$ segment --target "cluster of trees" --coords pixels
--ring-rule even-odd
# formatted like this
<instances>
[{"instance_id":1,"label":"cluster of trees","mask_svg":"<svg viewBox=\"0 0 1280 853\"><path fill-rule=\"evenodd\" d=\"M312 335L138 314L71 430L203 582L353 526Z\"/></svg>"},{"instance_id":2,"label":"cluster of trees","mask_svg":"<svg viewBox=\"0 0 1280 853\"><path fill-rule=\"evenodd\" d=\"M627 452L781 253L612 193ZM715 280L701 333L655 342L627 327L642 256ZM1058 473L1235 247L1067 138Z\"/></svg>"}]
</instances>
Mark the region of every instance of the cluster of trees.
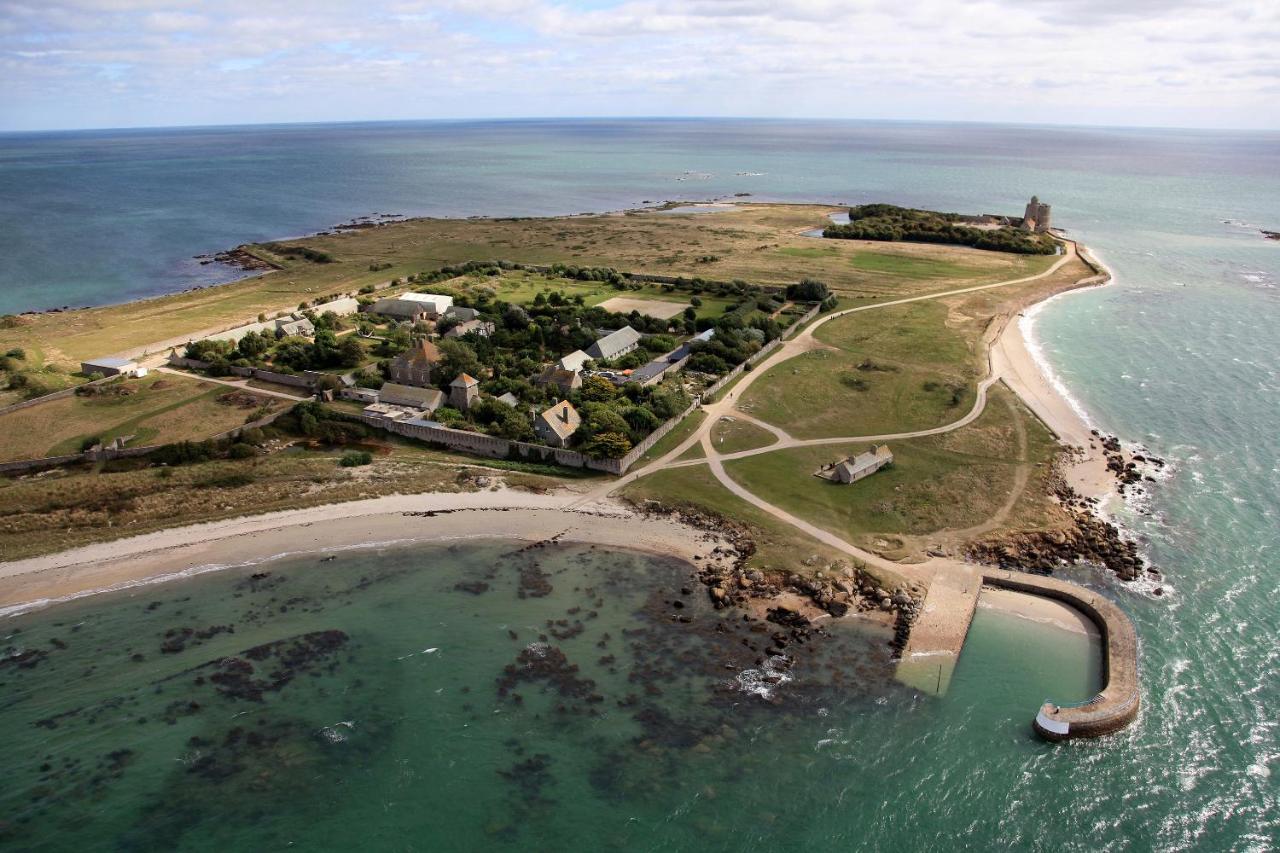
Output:
<instances>
[{"instance_id":1,"label":"cluster of trees","mask_svg":"<svg viewBox=\"0 0 1280 853\"><path fill-rule=\"evenodd\" d=\"M800 302L822 302L831 296L830 290L824 282L810 278L804 278L800 282L788 286L786 292L787 299Z\"/></svg>"},{"instance_id":2,"label":"cluster of trees","mask_svg":"<svg viewBox=\"0 0 1280 853\"><path fill-rule=\"evenodd\" d=\"M276 243L265 246L271 251L284 257L289 260L295 260L300 257L313 263L326 264L335 262L333 256L326 252L320 251L303 246L293 245L285 245Z\"/></svg>"},{"instance_id":3,"label":"cluster of trees","mask_svg":"<svg viewBox=\"0 0 1280 853\"><path fill-rule=\"evenodd\" d=\"M185 355L189 358L210 362L209 372L214 375L227 375L231 366L263 366L269 363L271 368L282 372L357 367L367 358L364 347L355 335L347 335L339 339L335 333L344 327L344 322L331 311L318 316L309 315L316 330L313 338L295 337L278 338L268 331L246 333L238 342L205 339L188 344ZM408 346L408 336L406 332L403 346Z\"/></svg>"},{"instance_id":4,"label":"cluster of trees","mask_svg":"<svg viewBox=\"0 0 1280 853\"><path fill-rule=\"evenodd\" d=\"M603 377L593 376L585 378L582 387L568 395L583 420L573 439L575 446L585 454L599 458L619 458L665 421L685 410L692 402L680 387L664 385L642 388L636 382L617 387Z\"/></svg>"},{"instance_id":5,"label":"cluster of trees","mask_svg":"<svg viewBox=\"0 0 1280 853\"><path fill-rule=\"evenodd\" d=\"M974 248L1023 254L1054 254L1057 250L1056 241L1048 234L1028 232L1008 226L995 229L983 229L963 224L959 214L929 211L884 204L869 204L849 208L849 224L833 224L824 229L823 236L829 238L886 241L914 241L968 246Z\"/></svg>"}]
</instances>

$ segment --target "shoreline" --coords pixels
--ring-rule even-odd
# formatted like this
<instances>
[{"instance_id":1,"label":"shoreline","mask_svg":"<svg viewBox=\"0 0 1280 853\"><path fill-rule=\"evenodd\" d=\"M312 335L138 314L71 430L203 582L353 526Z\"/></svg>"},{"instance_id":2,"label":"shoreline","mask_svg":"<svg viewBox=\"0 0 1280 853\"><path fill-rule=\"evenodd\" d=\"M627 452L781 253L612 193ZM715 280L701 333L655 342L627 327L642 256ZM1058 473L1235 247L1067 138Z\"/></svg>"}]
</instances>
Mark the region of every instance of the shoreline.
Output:
<instances>
[{"instance_id":1,"label":"shoreline","mask_svg":"<svg viewBox=\"0 0 1280 853\"><path fill-rule=\"evenodd\" d=\"M1115 280L1110 270L1086 249L1072 241L1083 262L1099 270L1097 281L1081 280L1086 283L1053 294L1017 311L1007 319L992 345L990 354L993 370L1018 397L1054 434L1064 446L1078 448L1081 454L1062 467L1064 481L1084 498L1096 498L1103 505L1120 495L1114 475L1109 471L1091 418L1054 370L1035 335L1035 325L1040 313L1056 299L1110 285Z\"/></svg>"},{"instance_id":2,"label":"shoreline","mask_svg":"<svg viewBox=\"0 0 1280 853\"><path fill-rule=\"evenodd\" d=\"M564 490L546 496L504 489L489 492L398 495L248 516L181 527L0 564L0 618L17 615L87 596L163 583L205 573L293 556L468 539L509 539L523 541L555 541L633 550L680 559L695 567L713 565L733 550L723 538L667 519L644 517L620 503L609 501L573 510L567 505L577 494Z\"/></svg>"},{"instance_id":3,"label":"shoreline","mask_svg":"<svg viewBox=\"0 0 1280 853\"><path fill-rule=\"evenodd\" d=\"M1021 592L984 586L979 593L977 608L1002 613L1043 626L1075 634L1082 634L1094 639L1100 639L1101 635L1097 625L1081 611L1057 600Z\"/></svg>"}]
</instances>

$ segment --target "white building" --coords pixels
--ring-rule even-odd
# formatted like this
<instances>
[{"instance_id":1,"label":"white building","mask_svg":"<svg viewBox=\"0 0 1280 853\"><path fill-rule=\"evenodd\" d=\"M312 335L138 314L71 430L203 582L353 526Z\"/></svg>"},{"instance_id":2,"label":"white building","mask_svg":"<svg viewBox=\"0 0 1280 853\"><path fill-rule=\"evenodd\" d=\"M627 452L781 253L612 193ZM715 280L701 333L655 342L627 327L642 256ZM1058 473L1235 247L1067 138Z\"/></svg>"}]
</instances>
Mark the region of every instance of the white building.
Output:
<instances>
[{"instance_id":1,"label":"white building","mask_svg":"<svg viewBox=\"0 0 1280 853\"><path fill-rule=\"evenodd\" d=\"M414 322L424 319L435 320L445 315L453 307L453 297L445 295L420 293L411 292L378 300L371 307L371 312L396 319Z\"/></svg>"}]
</instances>

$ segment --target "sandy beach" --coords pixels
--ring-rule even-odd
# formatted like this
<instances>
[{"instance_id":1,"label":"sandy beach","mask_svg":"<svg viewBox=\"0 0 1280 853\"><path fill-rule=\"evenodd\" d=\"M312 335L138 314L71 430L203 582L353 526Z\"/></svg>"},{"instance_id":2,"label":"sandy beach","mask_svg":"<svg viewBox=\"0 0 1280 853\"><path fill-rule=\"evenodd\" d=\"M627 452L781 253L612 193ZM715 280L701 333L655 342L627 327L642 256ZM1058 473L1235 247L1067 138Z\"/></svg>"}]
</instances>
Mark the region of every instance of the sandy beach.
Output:
<instances>
[{"instance_id":1,"label":"sandy beach","mask_svg":"<svg viewBox=\"0 0 1280 853\"><path fill-rule=\"evenodd\" d=\"M1105 499L1117 494L1115 476L1107 470L1105 457L1099 442L1082 416L1060 392L1032 351L1033 343L1027 339L1031 331L1028 316L1031 306L1007 319L990 349L991 369L1063 443L1080 449L1083 453L1062 471L1066 480L1081 496ZM1110 279L1109 272L1106 278L1090 286L1104 286ZM1099 263L1089 255L1094 265Z\"/></svg>"},{"instance_id":2,"label":"sandy beach","mask_svg":"<svg viewBox=\"0 0 1280 853\"><path fill-rule=\"evenodd\" d=\"M1077 609L1061 602L1049 598L1007 590L984 587L979 595L977 607L983 609L997 610L1039 623L1075 633L1096 637L1100 636L1097 625Z\"/></svg>"},{"instance_id":3,"label":"sandy beach","mask_svg":"<svg viewBox=\"0 0 1280 853\"><path fill-rule=\"evenodd\" d=\"M629 548L706 564L715 559L711 553L724 540L670 520L639 516L620 503L609 501L569 510L566 504L579 495L567 491L542 495L501 489L487 492L398 495L246 517L169 529L113 542L100 543L58 553L0 564L0 614L17 612L94 593L171 580L228 567L256 563L287 555L471 538L502 538L532 541L555 539L614 548Z\"/></svg>"}]
</instances>

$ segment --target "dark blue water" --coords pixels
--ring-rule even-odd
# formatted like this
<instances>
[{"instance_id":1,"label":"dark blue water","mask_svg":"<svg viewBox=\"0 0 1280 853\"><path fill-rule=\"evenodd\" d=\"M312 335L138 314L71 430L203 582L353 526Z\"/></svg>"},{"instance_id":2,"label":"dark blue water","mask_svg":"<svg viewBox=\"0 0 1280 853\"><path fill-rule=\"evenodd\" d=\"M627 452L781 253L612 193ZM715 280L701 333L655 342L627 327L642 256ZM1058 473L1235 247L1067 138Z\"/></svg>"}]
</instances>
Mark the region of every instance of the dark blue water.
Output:
<instances>
[{"instance_id":1,"label":"dark blue water","mask_svg":"<svg viewBox=\"0 0 1280 853\"><path fill-rule=\"evenodd\" d=\"M1207 206L1205 216L1260 216L1268 178L1280 173L1280 135L835 121L819 122L719 120L525 120L501 122L415 122L0 134L0 312L118 302L232 279L234 270L198 264L191 257L248 242L310 233L370 212L442 216L559 214L616 209L670 199L699 199L744 191L765 199L837 201L887 200L953 209L1018 211L1032 191L1052 200L1059 217L1081 226L1099 217L1099 193L1132 209L1165 209L1162 188L1169 179L1199 179L1214 197L1234 196L1232 204Z\"/></svg>"}]
</instances>

